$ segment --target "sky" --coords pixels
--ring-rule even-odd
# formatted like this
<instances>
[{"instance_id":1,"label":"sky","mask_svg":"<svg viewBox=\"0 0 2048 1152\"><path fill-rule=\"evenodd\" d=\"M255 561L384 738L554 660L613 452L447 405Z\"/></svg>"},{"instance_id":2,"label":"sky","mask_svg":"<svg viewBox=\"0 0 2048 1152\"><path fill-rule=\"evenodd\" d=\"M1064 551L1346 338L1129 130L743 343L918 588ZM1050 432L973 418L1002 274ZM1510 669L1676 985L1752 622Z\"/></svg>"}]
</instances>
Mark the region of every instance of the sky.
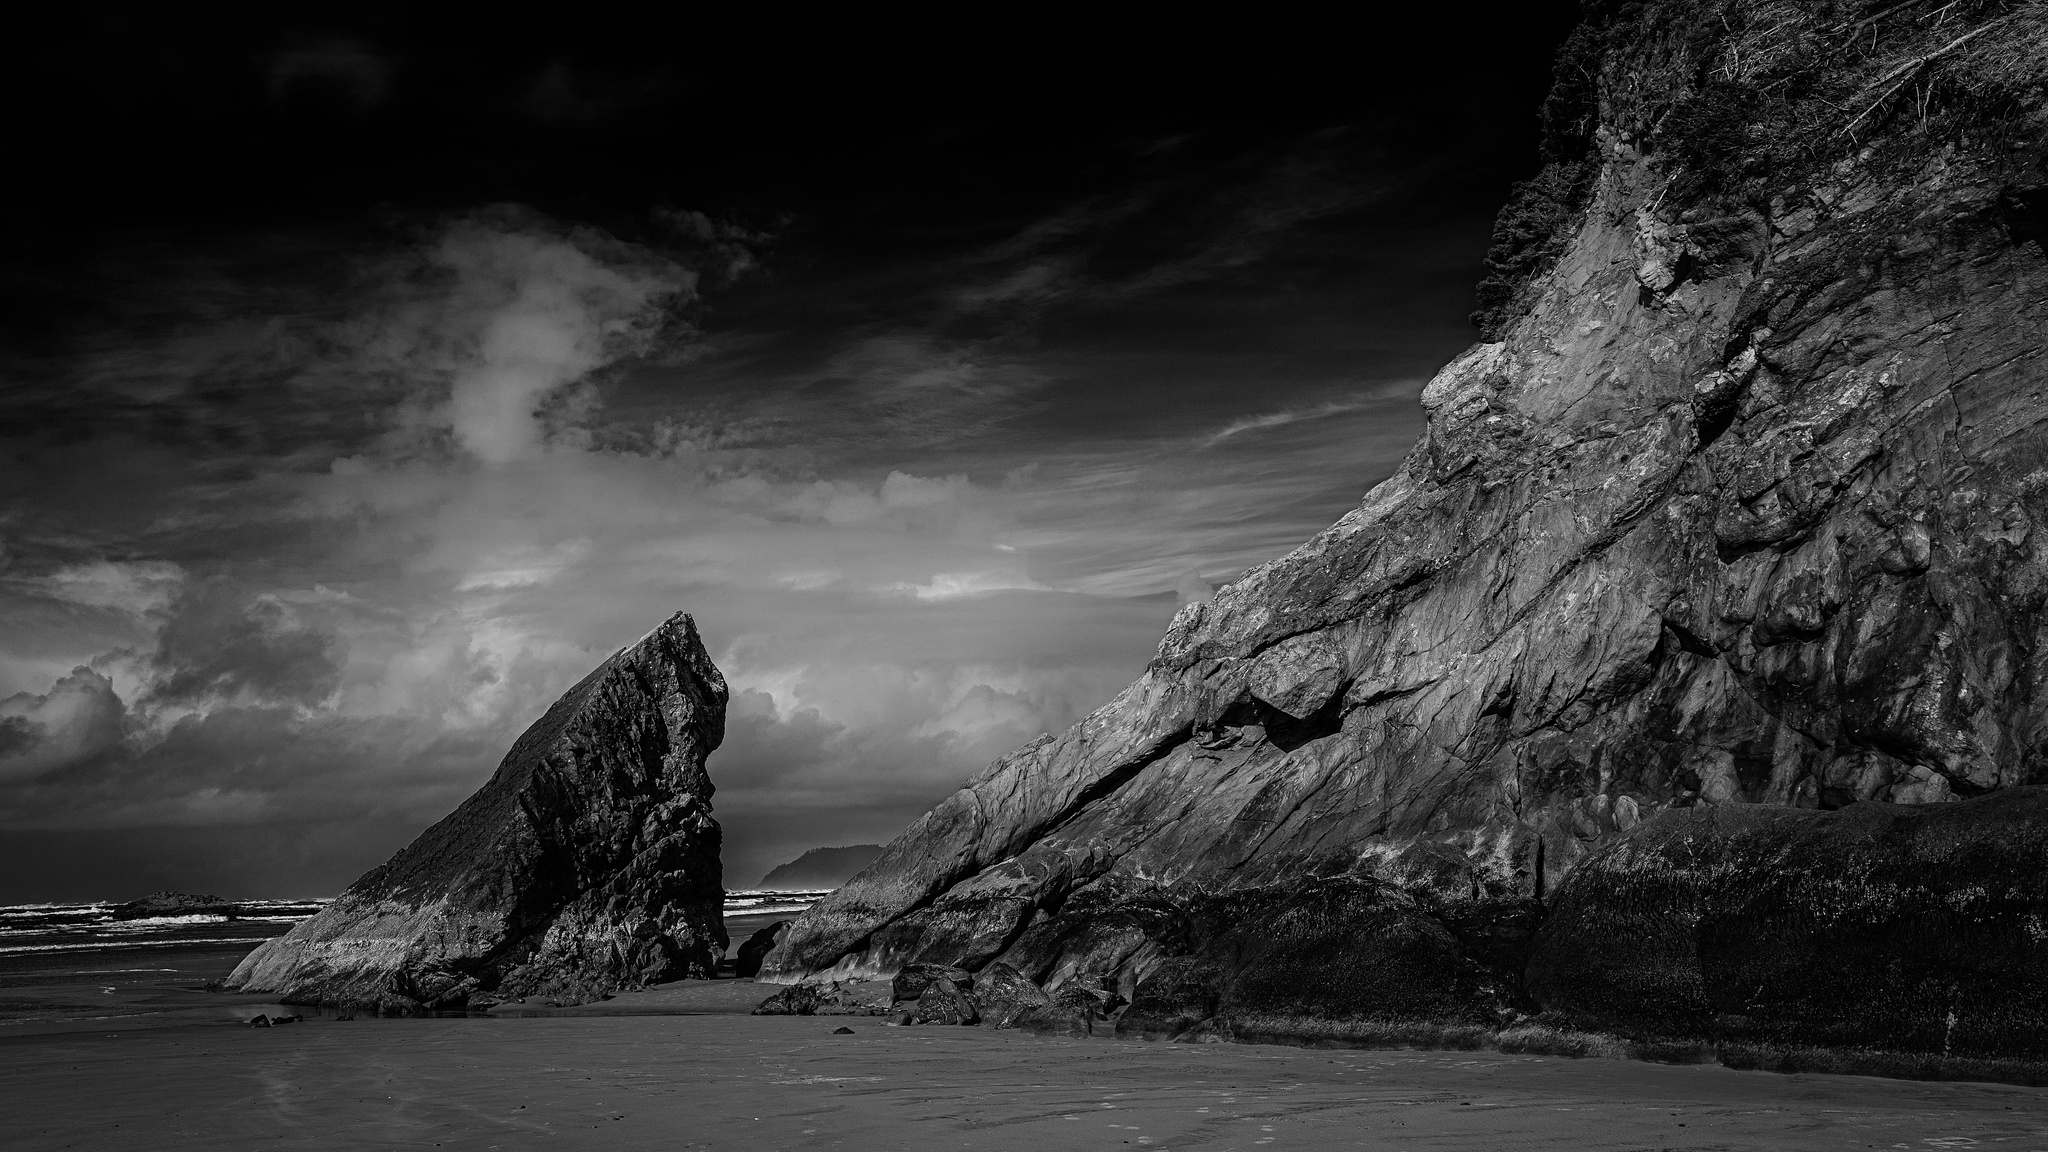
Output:
<instances>
[{"instance_id":1,"label":"sky","mask_svg":"<svg viewBox=\"0 0 2048 1152\"><path fill-rule=\"evenodd\" d=\"M710 761L729 888L817 846L885 841L993 758L1083 717L1141 672L1176 607L1293 548L1393 472L1420 430L1420 386L1475 336L1467 320L1495 208L1536 166L1536 111L1570 4L1487 22L1365 4L1341 25L1280 13L1199 20L1159 7L1064 24L1036 9L985 8L968 20L746 21L684 6L654 25L590 10L529 26L358 6L96 12L76 18L6 80L22 123L0 287L0 902L130 897L163 888L245 897L333 894L481 785L519 732L588 670L677 610L691 612L732 689L726 742Z\"/></svg>"}]
</instances>

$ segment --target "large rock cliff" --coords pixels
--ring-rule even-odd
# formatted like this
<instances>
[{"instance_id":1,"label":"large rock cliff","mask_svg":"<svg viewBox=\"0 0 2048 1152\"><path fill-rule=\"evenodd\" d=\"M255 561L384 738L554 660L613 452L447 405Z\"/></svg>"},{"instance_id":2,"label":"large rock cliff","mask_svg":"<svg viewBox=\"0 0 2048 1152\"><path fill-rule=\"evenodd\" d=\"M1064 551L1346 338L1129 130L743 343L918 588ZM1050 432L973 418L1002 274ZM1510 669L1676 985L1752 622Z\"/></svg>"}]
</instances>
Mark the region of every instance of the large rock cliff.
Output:
<instances>
[{"instance_id":1,"label":"large rock cliff","mask_svg":"<svg viewBox=\"0 0 2048 1152\"><path fill-rule=\"evenodd\" d=\"M2048 4L1937 4L1598 2L1566 47L1545 117L1548 166L1504 211L1479 319L1486 338L1444 368L1421 394L1428 429L1401 469L1326 532L1178 614L1143 677L1076 727L1001 759L914 824L859 876L801 917L766 961L767 979L889 974L907 963L1008 964L1049 985L1089 977L1135 998L1148 977L1206 966L1207 1009L1499 1020L1536 1007L1522 981L1530 938L1560 880L1590 851L1666 809L1931 804L2048 779L2048 538L2048 225L2042 166ZM1358 959L1363 936L1413 968Z\"/></svg>"},{"instance_id":2,"label":"large rock cliff","mask_svg":"<svg viewBox=\"0 0 2048 1152\"><path fill-rule=\"evenodd\" d=\"M228 981L230 989L275 993L286 1002L359 1006L397 1012L466 1007L529 995L576 1003L649 983L713 974L727 941L723 926L719 828L711 816L706 758L722 740L728 687L706 653L691 618L680 613L585 677L518 739L488 784L386 863L366 874L323 911L245 957Z\"/></svg>"}]
</instances>

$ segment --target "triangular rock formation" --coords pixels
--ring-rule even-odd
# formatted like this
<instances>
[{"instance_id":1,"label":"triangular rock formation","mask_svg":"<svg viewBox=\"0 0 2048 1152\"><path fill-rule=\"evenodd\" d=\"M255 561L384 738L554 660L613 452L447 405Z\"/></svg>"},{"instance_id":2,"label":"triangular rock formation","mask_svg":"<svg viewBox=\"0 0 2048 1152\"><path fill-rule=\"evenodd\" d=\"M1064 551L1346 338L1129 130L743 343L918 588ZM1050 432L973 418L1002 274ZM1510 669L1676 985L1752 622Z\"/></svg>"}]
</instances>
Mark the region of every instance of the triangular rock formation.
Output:
<instances>
[{"instance_id":1,"label":"triangular rock formation","mask_svg":"<svg viewBox=\"0 0 2048 1152\"><path fill-rule=\"evenodd\" d=\"M727 688L687 615L679 614L593 671L519 738L488 784L386 863L368 873L320 913L251 953L228 979L230 989L276 993L285 1002L364 1006L389 1011L454 1008L530 996L577 1003L647 983L712 974L727 942L723 926L719 828L711 815L712 786L704 760L722 742Z\"/></svg>"},{"instance_id":2,"label":"triangular rock formation","mask_svg":"<svg viewBox=\"0 0 2048 1152\"><path fill-rule=\"evenodd\" d=\"M1527 1008L1520 968L1543 902L1589 850L1665 809L1743 803L1831 809L1859 801L1934 802L2048 779L2048 535L2048 258L2039 229L2048 19L2039 5L1978 5L1939 30L1897 5L1863 19L1851 4L1590 4L1546 110L1551 166L1502 216L1485 340L1446 366L1421 394L1428 430L1399 472L1304 547L1181 609L1144 676L1079 725L1000 760L921 819L855 879L802 916L766 960L765 979L888 974L913 961L979 967L1000 960L1049 985L1086 974L1131 992L1173 959L1215 948L1226 1009L1254 936L1302 978L1268 981L1242 1002L1282 1016L1315 980L1349 980L1344 1013L1506 1016ZM1373 990L1390 968L1345 969L1367 924L1381 953L1405 938L1431 986Z\"/></svg>"}]
</instances>

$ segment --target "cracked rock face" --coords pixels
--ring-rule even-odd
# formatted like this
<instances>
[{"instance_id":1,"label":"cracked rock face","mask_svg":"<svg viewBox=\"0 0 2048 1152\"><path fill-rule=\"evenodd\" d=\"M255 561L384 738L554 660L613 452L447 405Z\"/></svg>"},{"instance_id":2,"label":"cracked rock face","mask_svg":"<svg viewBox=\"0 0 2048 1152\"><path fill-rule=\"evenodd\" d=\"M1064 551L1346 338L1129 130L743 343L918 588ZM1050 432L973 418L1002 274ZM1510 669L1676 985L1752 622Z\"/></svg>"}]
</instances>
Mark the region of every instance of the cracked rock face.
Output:
<instances>
[{"instance_id":1,"label":"cracked rock face","mask_svg":"<svg viewBox=\"0 0 2048 1152\"><path fill-rule=\"evenodd\" d=\"M525 996L577 1003L651 983L713 973L724 946L719 828L711 815L712 786L704 762L722 739L728 687L704 650L691 617L680 613L591 673L520 737L488 784L389 861L365 875L323 911L245 957L227 983L232 989L275 993L286 1002L363 1006L389 1012L458 1008Z\"/></svg>"},{"instance_id":2,"label":"cracked rock face","mask_svg":"<svg viewBox=\"0 0 2048 1152\"><path fill-rule=\"evenodd\" d=\"M920 819L858 877L804 914L765 960L764 979L886 975L913 961L977 968L999 960L1050 986L1089 973L1128 986L1198 946L1186 927L1231 893L1343 882L1441 953L1478 965L1431 994L1479 1017L1529 1004L1517 981L1539 903L1586 854L1664 810L1754 805L1830 811L1859 801L1932 804L2048 779L2048 647L2040 644L2048 560L2048 259L1988 150L1915 143L1908 166L1852 158L1770 201L1732 207L1674 198L1669 163L1600 127L1590 199L1558 261L1534 284L1529 312L1445 367L1421 394L1428 430L1399 471L1325 532L1177 615L1145 675L1077 726L1003 758ZM2000 148L2042 148L2039 99Z\"/></svg>"}]
</instances>

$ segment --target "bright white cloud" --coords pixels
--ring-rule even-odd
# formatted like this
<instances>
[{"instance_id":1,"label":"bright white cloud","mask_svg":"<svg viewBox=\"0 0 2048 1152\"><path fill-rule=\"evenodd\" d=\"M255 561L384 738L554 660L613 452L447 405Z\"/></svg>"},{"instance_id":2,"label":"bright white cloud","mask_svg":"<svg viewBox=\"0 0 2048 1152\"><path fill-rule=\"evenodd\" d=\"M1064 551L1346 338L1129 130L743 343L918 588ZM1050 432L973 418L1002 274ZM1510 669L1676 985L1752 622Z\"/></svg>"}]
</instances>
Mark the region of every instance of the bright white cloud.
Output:
<instances>
[{"instance_id":1,"label":"bright white cloud","mask_svg":"<svg viewBox=\"0 0 2048 1152\"><path fill-rule=\"evenodd\" d=\"M116 562L101 560L62 568L39 581L42 591L56 599L88 607L112 609L136 615L162 609L178 594L187 576L179 564L163 561Z\"/></svg>"},{"instance_id":2,"label":"bright white cloud","mask_svg":"<svg viewBox=\"0 0 2048 1152\"><path fill-rule=\"evenodd\" d=\"M0 779L29 779L108 751L121 741L124 729L124 709L109 679L81 666L40 695L21 693L0 700Z\"/></svg>"},{"instance_id":3,"label":"bright white cloud","mask_svg":"<svg viewBox=\"0 0 2048 1152\"><path fill-rule=\"evenodd\" d=\"M400 376L433 377L448 391L445 405L423 407L450 428L457 443L486 463L499 464L532 456L543 448L546 428L539 412L544 402L609 364L650 351L672 315L672 305L695 295L696 274L588 229L561 231L526 213L503 210L458 222L445 230L423 255L419 287L409 283L376 322L372 361Z\"/></svg>"},{"instance_id":4,"label":"bright white cloud","mask_svg":"<svg viewBox=\"0 0 2048 1152\"><path fill-rule=\"evenodd\" d=\"M1276 428L1302 421L1333 416L1360 410L1369 402L1363 398L1331 402L1304 409L1285 410L1241 418L1204 438L1199 447L1209 448L1240 434Z\"/></svg>"}]
</instances>

